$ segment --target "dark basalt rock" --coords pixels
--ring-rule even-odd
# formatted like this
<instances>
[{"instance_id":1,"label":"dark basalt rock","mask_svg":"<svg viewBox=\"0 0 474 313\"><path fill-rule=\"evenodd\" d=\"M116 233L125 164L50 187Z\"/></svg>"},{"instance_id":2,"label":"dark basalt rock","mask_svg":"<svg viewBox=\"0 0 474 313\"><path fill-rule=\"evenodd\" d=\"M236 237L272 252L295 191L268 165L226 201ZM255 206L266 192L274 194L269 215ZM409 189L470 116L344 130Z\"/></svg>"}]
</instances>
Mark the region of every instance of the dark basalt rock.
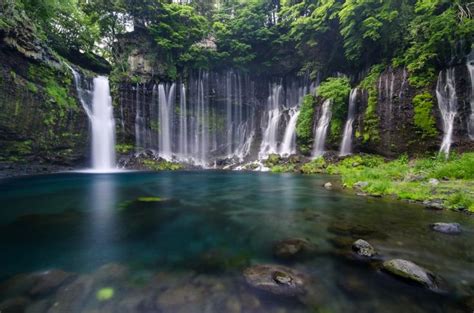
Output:
<instances>
[{"instance_id":1,"label":"dark basalt rock","mask_svg":"<svg viewBox=\"0 0 474 313\"><path fill-rule=\"evenodd\" d=\"M0 312L3 313L16 313L25 312L26 307L29 305L30 301L28 298L22 297L18 297L16 298L8 299L0 303Z\"/></svg>"},{"instance_id":2,"label":"dark basalt rock","mask_svg":"<svg viewBox=\"0 0 474 313\"><path fill-rule=\"evenodd\" d=\"M278 265L256 265L245 270L243 274L247 283L253 287L276 295L289 296L297 296L305 293L307 280L304 274L293 269Z\"/></svg>"},{"instance_id":3,"label":"dark basalt rock","mask_svg":"<svg viewBox=\"0 0 474 313\"><path fill-rule=\"evenodd\" d=\"M50 294L63 285L72 279L76 275L57 269L53 269L47 271L28 274L20 274L15 276L0 284L0 294L13 297L14 296L25 296L38 297Z\"/></svg>"},{"instance_id":4,"label":"dark basalt rock","mask_svg":"<svg viewBox=\"0 0 474 313\"><path fill-rule=\"evenodd\" d=\"M360 239L359 239L352 244L352 251L357 255L361 257L370 258L371 258L376 255L375 249L367 241Z\"/></svg>"},{"instance_id":5,"label":"dark basalt rock","mask_svg":"<svg viewBox=\"0 0 474 313\"><path fill-rule=\"evenodd\" d=\"M274 245L273 249L273 253L276 258L288 260L293 259L301 258L309 255L315 251L315 247L308 240L299 238L295 238L293 239L286 239L278 242Z\"/></svg>"},{"instance_id":6,"label":"dark basalt rock","mask_svg":"<svg viewBox=\"0 0 474 313\"><path fill-rule=\"evenodd\" d=\"M434 231L446 234L454 235L458 235L462 232L460 224L456 223L435 223L430 225L430 228Z\"/></svg>"},{"instance_id":7,"label":"dark basalt rock","mask_svg":"<svg viewBox=\"0 0 474 313\"><path fill-rule=\"evenodd\" d=\"M75 276L74 274L66 272L61 270L55 269L35 274L36 282L32 288L28 293L32 296L41 296L46 295L52 292L68 280Z\"/></svg>"},{"instance_id":8,"label":"dark basalt rock","mask_svg":"<svg viewBox=\"0 0 474 313\"><path fill-rule=\"evenodd\" d=\"M438 279L433 273L426 269L410 261L405 260L401 259L392 259L394 260L385 261L382 265L382 270L402 280L413 283L434 291L439 291L439 284Z\"/></svg>"}]
</instances>

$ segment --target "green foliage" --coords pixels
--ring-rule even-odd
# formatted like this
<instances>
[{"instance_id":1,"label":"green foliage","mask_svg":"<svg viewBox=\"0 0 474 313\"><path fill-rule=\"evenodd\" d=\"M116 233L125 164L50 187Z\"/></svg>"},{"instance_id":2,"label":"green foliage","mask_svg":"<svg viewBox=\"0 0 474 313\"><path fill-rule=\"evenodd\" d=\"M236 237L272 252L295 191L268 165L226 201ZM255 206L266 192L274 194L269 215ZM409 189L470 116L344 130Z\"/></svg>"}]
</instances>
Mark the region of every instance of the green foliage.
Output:
<instances>
[{"instance_id":1,"label":"green foliage","mask_svg":"<svg viewBox=\"0 0 474 313\"><path fill-rule=\"evenodd\" d=\"M162 161L148 160L143 160L143 165L147 168L154 171L174 171L178 170L183 169L183 165L181 165L181 164L163 160Z\"/></svg>"},{"instance_id":2,"label":"green foliage","mask_svg":"<svg viewBox=\"0 0 474 313\"><path fill-rule=\"evenodd\" d=\"M318 95L324 99L330 99L332 107L331 109L332 113L330 128L330 140L333 142L339 141L342 131L343 120L345 119L347 111L347 102L349 94L351 90L349 79L346 77L333 77L326 80L318 87L317 91Z\"/></svg>"},{"instance_id":3,"label":"green foliage","mask_svg":"<svg viewBox=\"0 0 474 313\"><path fill-rule=\"evenodd\" d=\"M137 198L137 201L142 202L160 202L164 201L164 199L160 197L141 197Z\"/></svg>"},{"instance_id":4,"label":"green foliage","mask_svg":"<svg viewBox=\"0 0 474 313\"><path fill-rule=\"evenodd\" d=\"M474 186L472 182L474 175L474 153L466 153L459 156L455 155L447 160L441 157L429 157L409 161L405 155L396 160L385 163L382 158L373 156L353 156L345 159L339 163L330 165L327 169L328 173L341 175L343 183L348 187L352 187L358 182L367 182L367 186L361 189L371 195L394 195L401 199L421 201L433 199L439 199L444 201L446 207L451 208L474 210ZM428 180L434 178L441 180L438 185L431 185Z\"/></svg>"},{"instance_id":5,"label":"green foliage","mask_svg":"<svg viewBox=\"0 0 474 313\"><path fill-rule=\"evenodd\" d=\"M424 92L415 96L412 101L414 108L414 123L416 127L420 130L423 137L433 137L437 135L436 124L432 111L434 103L434 100L430 93Z\"/></svg>"},{"instance_id":6,"label":"green foliage","mask_svg":"<svg viewBox=\"0 0 474 313\"><path fill-rule=\"evenodd\" d=\"M270 154L264 162L264 165L269 168L272 168L276 166L280 163L281 159L280 155L276 154Z\"/></svg>"},{"instance_id":7,"label":"green foliage","mask_svg":"<svg viewBox=\"0 0 474 313\"><path fill-rule=\"evenodd\" d=\"M296 165L294 164L289 163L287 164L282 164L276 165L271 168L271 172L274 173L283 173L294 172L296 168Z\"/></svg>"},{"instance_id":8,"label":"green foliage","mask_svg":"<svg viewBox=\"0 0 474 313\"><path fill-rule=\"evenodd\" d=\"M384 65L379 64L372 67L368 74L361 82L359 87L366 90L368 93L368 101L366 110L364 116L364 126L362 135L364 143L369 141L376 142L380 139L379 128L379 118L377 114L377 106L378 98L377 81L380 75L384 68Z\"/></svg>"},{"instance_id":9,"label":"green foliage","mask_svg":"<svg viewBox=\"0 0 474 313\"><path fill-rule=\"evenodd\" d=\"M408 28L407 39L409 46L405 52L399 55L398 63L406 65L410 72L410 84L416 87L423 87L427 86L435 79L437 70L451 63L454 58L462 59L466 52L470 52L474 31L474 20L470 17L463 14L469 4L462 0L454 0L449 3L444 0L418 0L414 8L415 12L415 16L411 21ZM459 43L466 43L459 51L453 50Z\"/></svg>"},{"instance_id":10,"label":"green foliage","mask_svg":"<svg viewBox=\"0 0 474 313\"><path fill-rule=\"evenodd\" d=\"M322 173L324 172L327 165L323 157L319 157L305 164L301 167L301 172L304 174L313 174Z\"/></svg>"},{"instance_id":11,"label":"green foliage","mask_svg":"<svg viewBox=\"0 0 474 313\"><path fill-rule=\"evenodd\" d=\"M303 100L297 122L296 127L297 144L300 150L303 154L309 154L311 151L311 144L313 139L313 135L312 133L313 129L314 117L314 111L315 97L312 95L306 95Z\"/></svg>"},{"instance_id":12,"label":"green foliage","mask_svg":"<svg viewBox=\"0 0 474 313\"><path fill-rule=\"evenodd\" d=\"M28 70L28 77L34 81L42 84L45 92L48 97L49 102L57 104L60 110L59 110L61 117L63 117L67 109L72 109L76 108L76 100L70 96L68 87L71 86L72 82L71 78L68 73L61 72L46 66L31 64Z\"/></svg>"},{"instance_id":13,"label":"green foliage","mask_svg":"<svg viewBox=\"0 0 474 313\"><path fill-rule=\"evenodd\" d=\"M115 147L115 149L118 153L125 154L132 152L134 149L134 145L130 144L116 144Z\"/></svg>"}]
</instances>

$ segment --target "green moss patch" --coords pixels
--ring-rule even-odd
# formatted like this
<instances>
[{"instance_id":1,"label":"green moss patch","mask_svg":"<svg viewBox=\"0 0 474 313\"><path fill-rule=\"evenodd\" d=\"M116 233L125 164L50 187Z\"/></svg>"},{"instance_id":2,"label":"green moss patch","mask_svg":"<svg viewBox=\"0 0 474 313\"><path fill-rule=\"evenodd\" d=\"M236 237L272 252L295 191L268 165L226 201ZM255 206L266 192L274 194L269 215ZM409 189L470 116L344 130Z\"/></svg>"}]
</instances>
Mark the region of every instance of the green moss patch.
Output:
<instances>
[{"instance_id":1,"label":"green moss patch","mask_svg":"<svg viewBox=\"0 0 474 313\"><path fill-rule=\"evenodd\" d=\"M114 297L114 293L115 293L114 289L110 287L100 288L96 293L96 299L100 301L106 301L111 299Z\"/></svg>"}]
</instances>

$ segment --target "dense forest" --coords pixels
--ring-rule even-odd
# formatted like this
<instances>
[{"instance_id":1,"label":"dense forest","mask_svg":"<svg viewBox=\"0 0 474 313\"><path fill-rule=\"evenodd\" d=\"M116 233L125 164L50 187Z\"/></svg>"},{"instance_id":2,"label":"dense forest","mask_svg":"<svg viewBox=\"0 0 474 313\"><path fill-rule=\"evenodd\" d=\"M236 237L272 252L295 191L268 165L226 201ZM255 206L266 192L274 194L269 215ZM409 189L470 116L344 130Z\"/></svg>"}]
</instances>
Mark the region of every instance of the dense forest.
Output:
<instances>
[{"instance_id":1,"label":"dense forest","mask_svg":"<svg viewBox=\"0 0 474 313\"><path fill-rule=\"evenodd\" d=\"M185 3L153 0L136 2L132 1L17 1L7 0L2 2L1 29L4 34L23 24L30 25L36 36L48 44L60 55L72 58L79 53L92 58L96 55L103 57L115 67L121 66L114 47L119 37L132 30L142 31L152 38L156 47L155 53L167 69L163 73L171 78L187 68L233 67L249 71L254 68L261 72L269 72L279 75L290 73L309 73L314 79L318 74L324 77L340 73L355 74L366 71L373 66L378 64L408 67L411 75L410 83L421 89L432 81L440 69L459 63L470 52L473 33L472 3L468 1L271 1L262 0L242 1L192 1Z\"/></svg>"}]
</instances>

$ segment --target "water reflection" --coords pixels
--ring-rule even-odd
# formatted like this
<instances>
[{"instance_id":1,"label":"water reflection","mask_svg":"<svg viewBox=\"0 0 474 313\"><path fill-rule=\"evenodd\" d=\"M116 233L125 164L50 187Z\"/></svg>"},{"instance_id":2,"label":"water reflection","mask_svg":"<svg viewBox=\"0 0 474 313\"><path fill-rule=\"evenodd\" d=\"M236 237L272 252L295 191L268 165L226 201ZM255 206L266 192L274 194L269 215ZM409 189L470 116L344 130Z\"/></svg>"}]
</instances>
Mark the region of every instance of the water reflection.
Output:
<instances>
[{"instance_id":1,"label":"water reflection","mask_svg":"<svg viewBox=\"0 0 474 313\"><path fill-rule=\"evenodd\" d=\"M117 201L117 181L112 174L102 174L100 175L93 175L88 190L86 190L84 207L88 208L86 220L84 223L84 234L82 243L85 248L85 253L83 262L90 264L96 264L102 261L110 261L119 258L119 253L117 245L115 243L120 230L117 221L118 204Z\"/></svg>"}]
</instances>

